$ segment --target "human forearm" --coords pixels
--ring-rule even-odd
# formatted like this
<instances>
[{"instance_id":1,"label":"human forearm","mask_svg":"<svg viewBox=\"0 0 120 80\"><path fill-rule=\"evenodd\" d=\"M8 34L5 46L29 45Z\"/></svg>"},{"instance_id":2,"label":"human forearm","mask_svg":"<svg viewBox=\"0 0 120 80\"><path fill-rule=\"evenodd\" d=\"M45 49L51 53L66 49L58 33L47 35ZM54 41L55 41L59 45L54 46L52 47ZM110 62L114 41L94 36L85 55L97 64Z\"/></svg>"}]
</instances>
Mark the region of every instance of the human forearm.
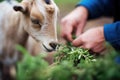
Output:
<instances>
[{"instance_id":1,"label":"human forearm","mask_svg":"<svg viewBox=\"0 0 120 80\"><path fill-rule=\"evenodd\" d=\"M83 1L79 2L77 6L83 6L88 9L89 15L89 19L91 19L99 17L103 15L108 16L112 16L113 14L113 10L112 12L113 8L112 0L81 0Z\"/></svg>"}]
</instances>

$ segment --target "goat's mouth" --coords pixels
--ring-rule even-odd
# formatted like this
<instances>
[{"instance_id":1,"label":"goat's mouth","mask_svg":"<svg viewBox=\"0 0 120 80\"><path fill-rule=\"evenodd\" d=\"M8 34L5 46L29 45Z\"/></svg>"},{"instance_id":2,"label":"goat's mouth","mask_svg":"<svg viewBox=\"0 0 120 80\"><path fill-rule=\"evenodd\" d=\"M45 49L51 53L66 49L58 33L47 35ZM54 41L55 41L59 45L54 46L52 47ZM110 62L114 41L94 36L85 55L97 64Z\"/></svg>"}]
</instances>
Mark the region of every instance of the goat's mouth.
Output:
<instances>
[{"instance_id":1,"label":"goat's mouth","mask_svg":"<svg viewBox=\"0 0 120 80\"><path fill-rule=\"evenodd\" d=\"M51 52L56 50L54 49L49 49L43 44L42 44L44 48L45 48L47 52Z\"/></svg>"}]
</instances>

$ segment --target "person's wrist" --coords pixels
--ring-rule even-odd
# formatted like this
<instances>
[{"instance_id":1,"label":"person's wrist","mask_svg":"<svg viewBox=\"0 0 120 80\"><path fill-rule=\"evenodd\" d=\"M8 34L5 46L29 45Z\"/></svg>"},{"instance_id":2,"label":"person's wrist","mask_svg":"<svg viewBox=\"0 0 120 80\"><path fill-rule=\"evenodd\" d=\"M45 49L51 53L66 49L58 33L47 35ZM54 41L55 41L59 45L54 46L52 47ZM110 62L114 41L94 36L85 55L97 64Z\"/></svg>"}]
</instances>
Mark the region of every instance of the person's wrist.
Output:
<instances>
[{"instance_id":1,"label":"person's wrist","mask_svg":"<svg viewBox=\"0 0 120 80\"><path fill-rule=\"evenodd\" d=\"M105 40L104 34L104 30L103 26L101 27L99 27L99 31L102 39L103 39L104 42Z\"/></svg>"},{"instance_id":2,"label":"person's wrist","mask_svg":"<svg viewBox=\"0 0 120 80\"><path fill-rule=\"evenodd\" d=\"M83 6L79 6L77 7L76 7L75 11L76 9L77 13L81 13L84 17L85 18L87 19L88 17L88 12L87 8L86 8Z\"/></svg>"}]
</instances>

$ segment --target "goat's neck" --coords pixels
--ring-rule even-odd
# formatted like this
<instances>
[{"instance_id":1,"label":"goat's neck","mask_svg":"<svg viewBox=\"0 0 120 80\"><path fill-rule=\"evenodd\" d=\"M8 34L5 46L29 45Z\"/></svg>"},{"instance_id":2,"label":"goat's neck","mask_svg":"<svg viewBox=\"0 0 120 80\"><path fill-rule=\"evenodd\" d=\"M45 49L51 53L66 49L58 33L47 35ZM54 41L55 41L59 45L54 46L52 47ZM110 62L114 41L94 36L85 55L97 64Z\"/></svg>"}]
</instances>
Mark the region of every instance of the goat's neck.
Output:
<instances>
[{"instance_id":1,"label":"goat's neck","mask_svg":"<svg viewBox=\"0 0 120 80\"><path fill-rule=\"evenodd\" d=\"M5 53L14 53L15 52L15 48L16 44L21 44L19 45L25 46L28 38L28 34L27 33L24 29L24 27L23 29L24 25L22 25L21 20L22 22L22 17L23 15L21 13L17 12L13 12L10 17L9 15L7 21L9 21L9 22L6 27L5 25L6 30L5 28L6 31L5 32L6 37L5 35L4 49L4 50L8 52Z\"/></svg>"},{"instance_id":2,"label":"goat's neck","mask_svg":"<svg viewBox=\"0 0 120 80\"><path fill-rule=\"evenodd\" d=\"M13 15L11 15L10 19L12 19L8 21L13 21L9 23L11 23L10 28L8 28L8 29L7 33L8 32L7 36L11 41L11 39L16 43L24 46L25 45L28 38L28 34L27 33L24 29L24 24L23 26L22 19L23 15L22 14L18 12L19 13L14 12Z\"/></svg>"}]
</instances>

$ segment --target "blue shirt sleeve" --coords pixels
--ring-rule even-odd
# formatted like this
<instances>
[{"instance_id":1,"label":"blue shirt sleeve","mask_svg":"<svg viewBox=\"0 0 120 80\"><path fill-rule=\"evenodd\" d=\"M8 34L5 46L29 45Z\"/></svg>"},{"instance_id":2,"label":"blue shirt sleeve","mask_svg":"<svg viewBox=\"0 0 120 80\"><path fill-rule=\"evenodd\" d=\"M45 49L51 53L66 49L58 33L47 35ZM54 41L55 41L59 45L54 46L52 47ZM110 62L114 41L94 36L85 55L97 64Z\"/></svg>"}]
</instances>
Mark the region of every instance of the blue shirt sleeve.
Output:
<instances>
[{"instance_id":1,"label":"blue shirt sleeve","mask_svg":"<svg viewBox=\"0 0 120 80\"><path fill-rule=\"evenodd\" d=\"M96 17L105 16L113 16L113 1L111 0L81 0L78 4L77 6L83 6L87 8L89 13L89 19L98 18Z\"/></svg>"},{"instance_id":2,"label":"blue shirt sleeve","mask_svg":"<svg viewBox=\"0 0 120 80\"><path fill-rule=\"evenodd\" d=\"M119 50L120 48L120 21L110 24L105 24L104 27L104 36L107 42L108 41L115 49Z\"/></svg>"}]
</instances>

